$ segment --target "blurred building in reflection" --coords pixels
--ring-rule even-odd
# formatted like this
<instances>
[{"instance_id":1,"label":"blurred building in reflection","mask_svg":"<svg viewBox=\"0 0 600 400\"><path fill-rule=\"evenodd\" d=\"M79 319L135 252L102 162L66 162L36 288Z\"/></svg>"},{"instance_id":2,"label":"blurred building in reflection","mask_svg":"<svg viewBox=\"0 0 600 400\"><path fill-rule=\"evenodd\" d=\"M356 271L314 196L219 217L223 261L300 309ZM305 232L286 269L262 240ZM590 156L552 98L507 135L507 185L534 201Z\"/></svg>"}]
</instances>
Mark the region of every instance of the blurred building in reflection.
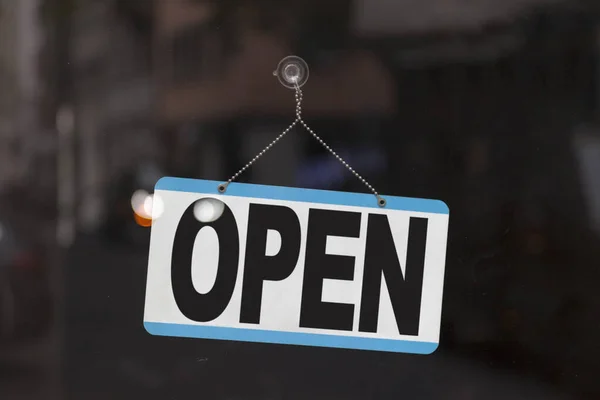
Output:
<instances>
[{"instance_id":1,"label":"blurred building in reflection","mask_svg":"<svg viewBox=\"0 0 600 400\"><path fill-rule=\"evenodd\" d=\"M585 205L593 228L600 236L600 128L597 123L593 125L582 126L577 130L574 145L575 154L577 155L578 167L581 177L581 183L586 199Z\"/></svg>"},{"instance_id":2,"label":"blurred building in reflection","mask_svg":"<svg viewBox=\"0 0 600 400\"><path fill-rule=\"evenodd\" d=\"M150 6L144 1L100 2L79 2L71 17L70 48L70 72L72 84L72 102L75 114L75 126L77 141L77 160L78 220L83 229L98 229L107 211L107 198L119 177L130 171L147 158L156 159L160 157L160 147L156 141L152 109L154 96L151 69L151 41L153 30Z\"/></svg>"},{"instance_id":3,"label":"blurred building in reflection","mask_svg":"<svg viewBox=\"0 0 600 400\"><path fill-rule=\"evenodd\" d=\"M37 61L41 40L41 32L37 16L39 0L25 0L21 1L1 0L0 5L0 191L8 185L15 185L31 177L32 162L42 140L37 113L37 106L39 98L39 80L37 68Z\"/></svg>"},{"instance_id":4,"label":"blurred building in reflection","mask_svg":"<svg viewBox=\"0 0 600 400\"><path fill-rule=\"evenodd\" d=\"M352 0L357 30L368 36L397 35L429 34L433 31L460 32L469 31L479 31L489 23L504 23L518 18L535 7L565 3L561 0L481 0L473 3L467 0L430 0L422 1L402 0L398 1L378 0Z\"/></svg>"},{"instance_id":5,"label":"blurred building in reflection","mask_svg":"<svg viewBox=\"0 0 600 400\"><path fill-rule=\"evenodd\" d=\"M175 0L155 3L158 121L168 146L170 172L180 175L226 180L274 138L293 118L293 92L282 87L270 73L284 56L294 54L305 58L311 69L303 105L304 117L325 140L351 157L365 149L386 161L364 176L384 194L445 199L452 211L451 239L444 310L445 339L466 348L493 343L516 360L519 352L525 360L538 359L553 379L571 380L573 376L555 376L569 357L591 357L570 352L563 343L593 338L584 328L563 328L584 326L597 302L594 289L584 284L598 275L589 265L598 259L598 238L592 233L574 146L575 127L598 118L598 18L592 9L564 1L527 0L466 2L410 1L330 1L311 8L308 3L292 2L211 2ZM240 178L259 183L329 187L324 179L337 182L333 187L362 192L365 188L349 176L345 184L322 156L322 149L306 133L291 134ZM555 341L543 339L548 328L557 332Z\"/></svg>"},{"instance_id":6,"label":"blurred building in reflection","mask_svg":"<svg viewBox=\"0 0 600 400\"><path fill-rule=\"evenodd\" d=\"M294 119L294 96L292 91L283 87L272 74L279 61L288 54L297 53L307 60L311 69L309 83L305 88L306 101L302 106L305 118L318 126L346 121L343 132L338 125L322 133L326 139L345 142L349 136L362 134L354 122L389 117L395 108L392 77L377 57L368 51L333 46L317 55L318 61L307 51L302 51L306 40L297 41L299 34L304 28L296 19L295 11L273 6L273 15L258 15L254 4L241 2L239 7L232 3L170 1L156 3L157 36L156 43L157 75L160 86L158 102L161 124L169 141L172 169L181 174L225 179L256 154ZM256 181L277 184L293 184L300 155L309 141L307 135L300 132L289 135L248 172ZM340 8L338 1L320 5L320 27L329 29L315 45L320 46L339 33L337 23L347 24L343 17L348 9ZM269 30L262 29L265 23L270 25Z\"/></svg>"}]
</instances>

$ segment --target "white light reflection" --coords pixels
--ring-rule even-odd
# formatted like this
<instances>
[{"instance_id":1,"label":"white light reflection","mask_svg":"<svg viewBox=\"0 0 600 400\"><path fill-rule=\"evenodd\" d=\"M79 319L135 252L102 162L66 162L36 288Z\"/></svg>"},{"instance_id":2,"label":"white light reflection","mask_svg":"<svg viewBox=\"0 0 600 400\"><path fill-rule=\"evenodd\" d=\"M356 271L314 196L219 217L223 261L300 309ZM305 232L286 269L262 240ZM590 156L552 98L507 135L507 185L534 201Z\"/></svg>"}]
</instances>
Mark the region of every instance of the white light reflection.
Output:
<instances>
[{"instance_id":1,"label":"white light reflection","mask_svg":"<svg viewBox=\"0 0 600 400\"><path fill-rule=\"evenodd\" d=\"M222 201L212 198L206 198L196 202L193 211L195 218L199 221L204 223L208 223L213 222L220 218L224 210L224 204Z\"/></svg>"},{"instance_id":2,"label":"white light reflection","mask_svg":"<svg viewBox=\"0 0 600 400\"><path fill-rule=\"evenodd\" d=\"M143 190L139 190L135 191L131 199L131 205L134 212L138 213L143 207L145 203L146 199L149 195L148 191Z\"/></svg>"},{"instance_id":3,"label":"white light reflection","mask_svg":"<svg viewBox=\"0 0 600 400\"><path fill-rule=\"evenodd\" d=\"M155 195L149 195L145 198L143 206L143 210L149 218L156 219L162 215L164 211L164 203L159 195L153 194Z\"/></svg>"},{"instance_id":4,"label":"white light reflection","mask_svg":"<svg viewBox=\"0 0 600 400\"><path fill-rule=\"evenodd\" d=\"M146 219L157 219L164 213L164 203L158 194L149 194L147 191L140 189L133 194L131 200L131 205L134 212L140 217Z\"/></svg>"}]
</instances>

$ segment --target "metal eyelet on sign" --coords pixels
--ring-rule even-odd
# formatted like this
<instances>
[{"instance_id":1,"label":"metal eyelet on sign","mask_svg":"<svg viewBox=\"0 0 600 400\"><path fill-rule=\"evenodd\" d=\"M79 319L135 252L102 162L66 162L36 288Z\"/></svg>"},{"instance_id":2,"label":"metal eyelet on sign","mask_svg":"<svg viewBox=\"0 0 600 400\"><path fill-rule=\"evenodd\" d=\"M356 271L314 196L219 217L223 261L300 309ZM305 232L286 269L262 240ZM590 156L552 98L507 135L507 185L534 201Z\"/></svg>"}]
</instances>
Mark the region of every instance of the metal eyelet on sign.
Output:
<instances>
[{"instance_id":1,"label":"metal eyelet on sign","mask_svg":"<svg viewBox=\"0 0 600 400\"><path fill-rule=\"evenodd\" d=\"M226 191L227 185L225 184L220 184L218 187L218 191L221 193L225 193Z\"/></svg>"},{"instance_id":2,"label":"metal eyelet on sign","mask_svg":"<svg viewBox=\"0 0 600 400\"><path fill-rule=\"evenodd\" d=\"M378 203L379 207L383 207L382 208L386 206L386 200L383 198L379 197L378 199Z\"/></svg>"}]
</instances>

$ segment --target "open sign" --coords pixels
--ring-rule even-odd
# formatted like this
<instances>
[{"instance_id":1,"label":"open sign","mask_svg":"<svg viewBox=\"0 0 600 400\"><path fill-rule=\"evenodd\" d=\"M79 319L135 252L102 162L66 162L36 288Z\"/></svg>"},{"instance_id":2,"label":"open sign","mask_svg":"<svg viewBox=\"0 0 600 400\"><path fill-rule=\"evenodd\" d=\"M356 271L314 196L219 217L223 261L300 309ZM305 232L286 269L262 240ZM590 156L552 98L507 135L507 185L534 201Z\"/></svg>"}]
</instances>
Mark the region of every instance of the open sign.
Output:
<instances>
[{"instance_id":1,"label":"open sign","mask_svg":"<svg viewBox=\"0 0 600 400\"><path fill-rule=\"evenodd\" d=\"M160 215L154 212L150 246L144 325L149 333L157 335L317 346L428 354L438 348L449 213L447 206L441 201L386 196L386 208L380 208L374 195L231 183L225 195L218 192L218 182L163 177L155 186L155 196L161 202Z\"/></svg>"}]
</instances>

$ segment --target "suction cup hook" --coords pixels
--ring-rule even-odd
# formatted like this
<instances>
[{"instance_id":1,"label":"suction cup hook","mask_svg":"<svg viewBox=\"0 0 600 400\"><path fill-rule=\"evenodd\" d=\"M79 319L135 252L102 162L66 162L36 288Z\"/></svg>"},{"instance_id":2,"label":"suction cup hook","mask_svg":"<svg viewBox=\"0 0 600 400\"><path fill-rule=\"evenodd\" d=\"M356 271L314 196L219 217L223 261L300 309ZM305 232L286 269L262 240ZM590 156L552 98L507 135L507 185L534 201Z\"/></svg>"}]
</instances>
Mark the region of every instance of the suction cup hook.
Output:
<instances>
[{"instance_id":1,"label":"suction cup hook","mask_svg":"<svg viewBox=\"0 0 600 400\"><path fill-rule=\"evenodd\" d=\"M295 56L287 56L280 61L275 71L273 71L273 75L276 76L282 85L290 89L295 89L296 85L301 88L305 84L309 76L309 69L307 63L302 58Z\"/></svg>"}]
</instances>

